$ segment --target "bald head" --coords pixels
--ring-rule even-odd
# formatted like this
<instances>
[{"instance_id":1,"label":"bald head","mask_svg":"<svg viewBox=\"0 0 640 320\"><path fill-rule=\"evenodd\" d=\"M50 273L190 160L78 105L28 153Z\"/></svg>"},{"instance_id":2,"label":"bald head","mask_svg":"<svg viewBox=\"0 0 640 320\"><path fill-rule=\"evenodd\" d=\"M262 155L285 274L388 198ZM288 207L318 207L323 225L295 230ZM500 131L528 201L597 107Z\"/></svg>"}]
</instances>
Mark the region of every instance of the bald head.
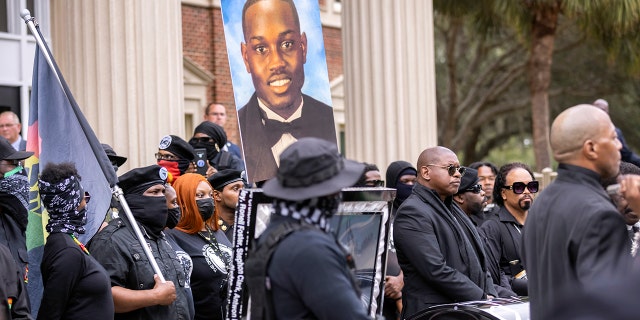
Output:
<instances>
[{"instance_id":1,"label":"bald head","mask_svg":"<svg viewBox=\"0 0 640 320\"><path fill-rule=\"evenodd\" d=\"M593 102L593 106L594 106L606 112L607 113L609 113L609 106L607 101L603 99L597 99L597 100Z\"/></svg>"},{"instance_id":2,"label":"bald head","mask_svg":"<svg viewBox=\"0 0 640 320\"><path fill-rule=\"evenodd\" d=\"M462 175L458 169L453 174L449 174L449 167L460 167L459 161L455 153L449 149L444 147L439 146L426 149L420 155L418 159L417 166L418 173L417 178L417 183L435 191L442 200L457 193Z\"/></svg>"},{"instance_id":3,"label":"bald head","mask_svg":"<svg viewBox=\"0 0 640 320\"><path fill-rule=\"evenodd\" d=\"M441 146L438 146L425 149L419 156L417 164L417 168L420 168L429 164L440 163L444 155L448 155L453 154L455 155L455 153L449 149Z\"/></svg>"},{"instance_id":4,"label":"bald head","mask_svg":"<svg viewBox=\"0 0 640 320\"><path fill-rule=\"evenodd\" d=\"M584 104L572 107L567 109L558 115L552 124L550 136L550 141L553 154L555 160L561 163L570 161L580 156L581 150L586 141L596 139L611 128L612 124L607 113L600 109L591 105Z\"/></svg>"}]
</instances>

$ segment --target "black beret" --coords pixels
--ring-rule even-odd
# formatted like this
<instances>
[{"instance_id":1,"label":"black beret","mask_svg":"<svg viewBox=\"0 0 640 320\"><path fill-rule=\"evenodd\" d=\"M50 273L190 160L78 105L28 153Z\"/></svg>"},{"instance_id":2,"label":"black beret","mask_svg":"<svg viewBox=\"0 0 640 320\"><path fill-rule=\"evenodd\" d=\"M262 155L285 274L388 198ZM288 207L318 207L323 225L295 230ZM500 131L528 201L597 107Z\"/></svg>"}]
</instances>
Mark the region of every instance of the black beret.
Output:
<instances>
[{"instance_id":1,"label":"black beret","mask_svg":"<svg viewBox=\"0 0 640 320\"><path fill-rule=\"evenodd\" d=\"M227 137L225 132L223 128L219 125L209 121L205 121L200 124L194 129L194 135L197 133L201 133L205 134L213 139L217 143L219 148L221 148L225 146L227 142Z\"/></svg>"},{"instance_id":2,"label":"black beret","mask_svg":"<svg viewBox=\"0 0 640 320\"><path fill-rule=\"evenodd\" d=\"M238 181L243 181L242 175L242 171L231 169L225 169L220 171L219 171L212 176L208 178L209 182L215 190L222 191L225 186Z\"/></svg>"},{"instance_id":3,"label":"black beret","mask_svg":"<svg viewBox=\"0 0 640 320\"><path fill-rule=\"evenodd\" d=\"M152 165L147 167L135 168L120 176L118 184L123 191L124 194L142 194L150 187L159 184L165 184L168 176L168 173L166 169L158 165Z\"/></svg>"},{"instance_id":4,"label":"black beret","mask_svg":"<svg viewBox=\"0 0 640 320\"><path fill-rule=\"evenodd\" d=\"M478 184L479 179L478 176L478 170L467 167L465 172L461 179L460 185L458 189L458 193L461 193L475 185Z\"/></svg>"},{"instance_id":5,"label":"black beret","mask_svg":"<svg viewBox=\"0 0 640 320\"><path fill-rule=\"evenodd\" d=\"M183 139L177 136L173 135L167 135L162 138L159 145L159 149L167 151L172 153L176 156L181 159L185 159L189 161L193 161L196 156L193 147Z\"/></svg>"}]
</instances>

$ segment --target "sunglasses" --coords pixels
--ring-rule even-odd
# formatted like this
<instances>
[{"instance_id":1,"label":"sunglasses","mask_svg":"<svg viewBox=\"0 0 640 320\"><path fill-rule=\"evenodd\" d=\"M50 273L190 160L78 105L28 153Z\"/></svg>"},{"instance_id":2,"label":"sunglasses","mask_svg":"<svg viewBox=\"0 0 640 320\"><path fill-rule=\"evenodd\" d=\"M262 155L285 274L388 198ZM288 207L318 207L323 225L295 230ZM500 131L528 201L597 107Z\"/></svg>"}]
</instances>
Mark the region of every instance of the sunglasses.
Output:
<instances>
[{"instance_id":1,"label":"sunglasses","mask_svg":"<svg viewBox=\"0 0 640 320\"><path fill-rule=\"evenodd\" d=\"M89 203L91 198L91 196L89 192L85 191L84 194L84 198L86 203Z\"/></svg>"},{"instance_id":2,"label":"sunglasses","mask_svg":"<svg viewBox=\"0 0 640 320\"><path fill-rule=\"evenodd\" d=\"M466 171L466 167L456 166L452 164L447 166L438 165L434 164L428 164L427 167L432 166L438 167L440 168L447 169L447 171L450 176L454 176L456 172L456 171L460 173L461 177Z\"/></svg>"},{"instance_id":3,"label":"sunglasses","mask_svg":"<svg viewBox=\"0 0 640 320\"><path fill-rule=\"evenodd\" d=\"M213 143L214 141L214 139L210 137L192 137L189 142L190 144L201 143Z\"/></svg>"},{"instance_id":4,"label":"sunglasses","mask_svg":"<svg viewBox=\"0 0 640 320\"><path fill-rule=\"evenodd\" d=\"M532 181L526 184L523 182L515 182L510 186L503 186L504 189L511 189L516 194L522 194L525 190L525 188L529 190L530 193L537 193L539 190L539 182L537 181Z\"/></svg>"},{"instance_id":5,"label":"sunglasses","mask_svg":"<svg viewBox=\"0 0 640 320\"><path fill-rule=\"evenodd\" d=\"M482 185L478 184L475 185L463 190L463 192L471 192L477 194L481 193L482 191Z\"/></svg>"}]
</instances>

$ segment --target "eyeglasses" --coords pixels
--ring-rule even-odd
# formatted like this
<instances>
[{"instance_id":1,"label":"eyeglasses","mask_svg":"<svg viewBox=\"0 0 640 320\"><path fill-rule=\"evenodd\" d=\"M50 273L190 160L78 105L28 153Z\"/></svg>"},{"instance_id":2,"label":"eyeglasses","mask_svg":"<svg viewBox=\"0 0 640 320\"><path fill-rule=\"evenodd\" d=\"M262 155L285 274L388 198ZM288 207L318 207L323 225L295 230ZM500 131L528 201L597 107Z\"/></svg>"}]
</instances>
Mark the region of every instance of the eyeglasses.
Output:
<instances>
[{"instance_id":1,"label":"eyeglasses","mask_svg":"<svg viewBox=\"0 0 640 320\"><path fill-rule=\"evenodd\" d=\"M446 166L434 164L428 164L427 167L432 166L447 169L447 171L450 176L454 176L456 172L456 171L460 173L460 175L464 175L465 171L466 171L466 167L458 166L453 165L453 164Z\"/></svg>"},{"instance_id":2,"label":"eyeglasses","mask_svg":"<svg viewBox=\"0 0 640 320\"><path fill-rule=\"evenodd\" d=\"M84 194L84 198L86 203L89 203L91 198L91 196L89 192L85 191Z\"/></svg>"},{"instance_id":3,"label":"eyeglasses","mask_svg":"<svg viewBox=\"0 0 640 320\"><path fill-rule=\"evenodd\" d=\"M481 193L482 191L482 185L478 184L475 185L463 190L463 192L471 192L477 194Z\"/></svg>"},{"instance_id":4,"label":"eyeglasses","mask_svg":"<svg viewBox=\"0 0 640 320\"><path fill-rule=\"evenodd\" d=\"M189 142L190 144L203 143L213 143L215 142L213 138L209 137L192 137Z\"/></svg>"},{"instance_id":5,"label":"eyeglasses","mask_svg":"<svg viewBox=\"0 0 640 320\"><path fill-rule=\"evenodd\" d=\"M18 124L0 124L0 129L6 128L10 128L15 126Z\"/></svg>"},{"instance_id":6,"label":"eyeglasses","mask_svg":"<svg viewBox=\"0 0 640 320\"><path fill-rule=\"evenodd\" d=\"M526 184L523 182L515 182L510 186L503 186L504 189L511 189L516 194L522 194L525 190L525 186L529 191L531 193L537 193L539 189L539 182L537 181L532 181Z\"/></svg>"},{"instance_id":7,"label":"eyeglasses","mask_svg":"<svg viewBox=\"0 0 640 320\"><path fill-rule=\"evenodd\" d=\"M157 160L158 160L176 161L180 159L179 158L173 155L169 154L164 154L156 153L155 156Z\"/></svg>"},{"instance_id":8,"label":"eyeglasses","mask_svg":"<svg viewBox=\"0 0 640 320\"><path fill-rule=\"evenodd\" d=\"M384 186L384 181L382 180L368 180L370 181L365 181L365 186L370 187L380 187Z\"/></svg>"}]
</instances>

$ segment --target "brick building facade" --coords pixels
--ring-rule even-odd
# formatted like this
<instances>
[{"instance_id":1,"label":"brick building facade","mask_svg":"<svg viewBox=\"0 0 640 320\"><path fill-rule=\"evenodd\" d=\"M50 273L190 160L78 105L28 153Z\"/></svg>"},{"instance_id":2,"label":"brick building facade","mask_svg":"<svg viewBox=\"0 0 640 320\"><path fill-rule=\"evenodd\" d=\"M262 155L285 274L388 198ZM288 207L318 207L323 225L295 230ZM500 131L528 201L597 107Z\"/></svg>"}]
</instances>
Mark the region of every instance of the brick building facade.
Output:
<instances>
[{"instance_id":1,"label":"brick building facade","mask_svg":"<svg viewBox=\"0 0 640 320\"><path fill-rule=\"evenodd\" d=\"M183 1L182 6L182 30L183 52L185 58L190 60L200 68L213 75L214 79L207 87L207 101L220 103L226 106L228 118L225 129L229 139L235 143L239 143L239 136L233 90L223 26L223 22L219 5L204 5ZM323 33L328 70L330 82L343 74L341 32L339 26L329 26L323 22ZM327 12L328 1L320 0L321 11ZM202 106L200 114L193 115L197 119L202 118L205 106Z\"/></svg>"}]
</instances>

